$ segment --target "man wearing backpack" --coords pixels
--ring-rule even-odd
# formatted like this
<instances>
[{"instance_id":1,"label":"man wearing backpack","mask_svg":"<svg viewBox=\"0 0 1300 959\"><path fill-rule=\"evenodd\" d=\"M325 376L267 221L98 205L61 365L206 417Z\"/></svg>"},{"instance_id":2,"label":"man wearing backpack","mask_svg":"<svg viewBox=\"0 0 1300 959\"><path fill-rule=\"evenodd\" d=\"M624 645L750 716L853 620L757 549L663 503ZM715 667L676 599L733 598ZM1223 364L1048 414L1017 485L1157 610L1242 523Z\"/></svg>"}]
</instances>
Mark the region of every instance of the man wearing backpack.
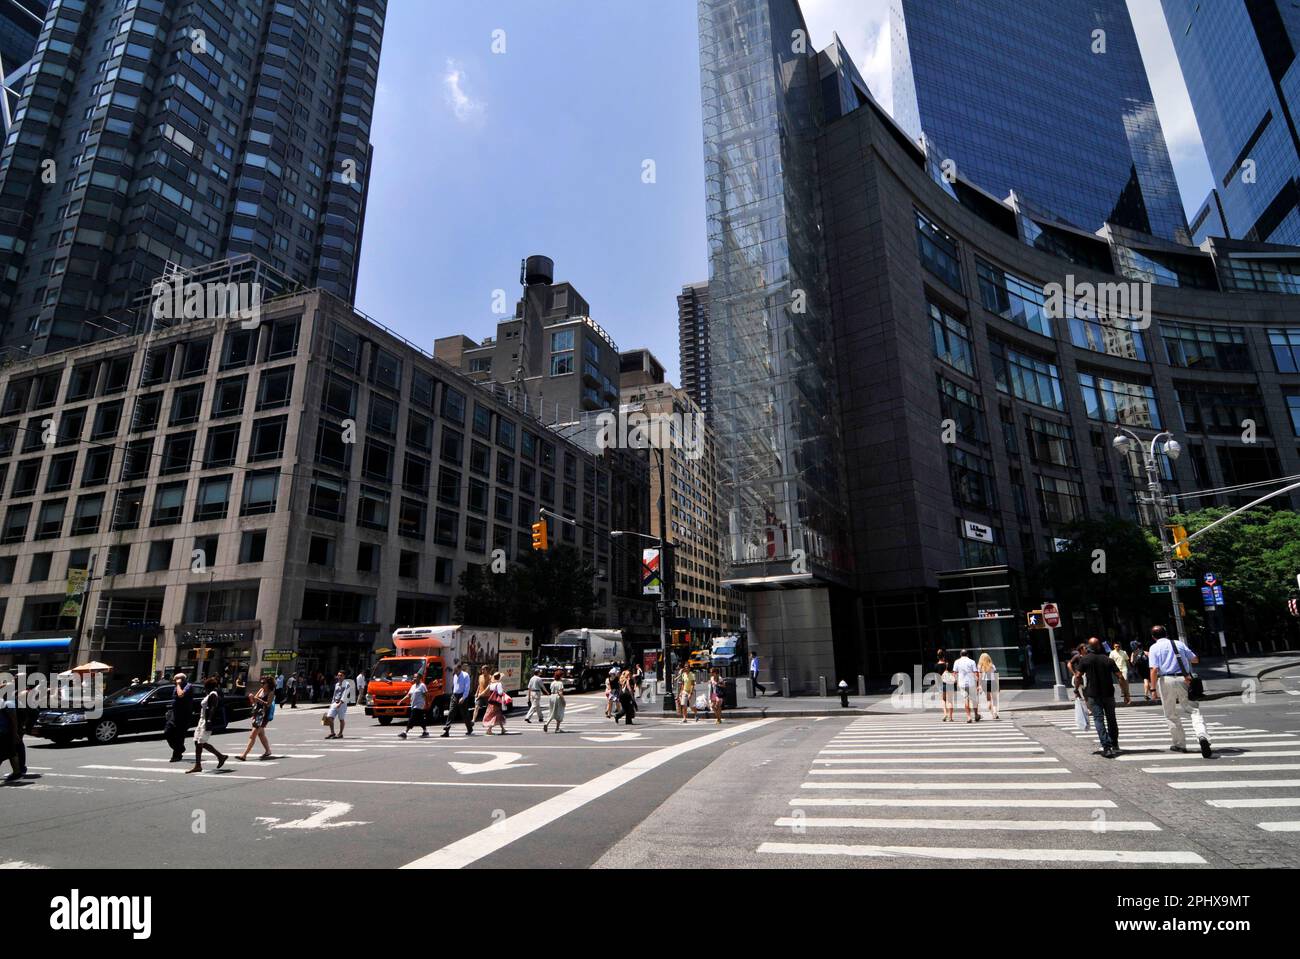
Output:
<instances>
[{"instance_id":1,"label":"man wearing backpack","mask_svg":"<svg viewBox=\"0 0 1300 959\"><path fill-rule=\"evenodd\" d=\"M205 694L200 707L200 715L195 731L195 765L185 773L203 772L202 757L205 748L218 758L217 769L221 769L229 757L215 748L209 741L213 733L224 725L223 717L224 707L216 678L208 677L204 684Z\"/></svg>"}]
</instances>

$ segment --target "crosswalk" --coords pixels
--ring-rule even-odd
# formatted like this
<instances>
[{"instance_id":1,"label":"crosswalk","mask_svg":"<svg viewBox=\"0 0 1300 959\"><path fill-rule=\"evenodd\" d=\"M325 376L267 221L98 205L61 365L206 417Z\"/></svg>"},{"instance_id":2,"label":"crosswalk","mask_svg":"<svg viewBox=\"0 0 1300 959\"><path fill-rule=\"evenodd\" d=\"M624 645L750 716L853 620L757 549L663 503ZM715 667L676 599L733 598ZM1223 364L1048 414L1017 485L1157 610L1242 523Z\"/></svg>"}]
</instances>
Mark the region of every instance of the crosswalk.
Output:
<instances>
[{"instance_id":1,"label":"crosswalk","mask_svg":"<svg viewBox=\"0 0 1300 959\"><path fill-rule=\"evenodd\" d=\"M934 860L976 866L1206 865L1206 859L1150 820L1134 815L1100 784L1076 773L1015 725L1006 721L948 725L931 716L868 717L851 722L822 747L784 815L772 824L778 832L756 847L760 856L816 859L832 864L861 859L887 859L920 863Z\"/></svg>"},{"instance_id":2,"label":"crosswalk","mask_svg":"<svg viewBox=\"0 0 1300 959\"><path fill-rule=\"evenodd\" d=\"M1190 752L1182 753L1169 751L1170 738L1167 723L1157 710L1149 709L1135 713L1121 712L1117 718L1121 751L1118 761L1138 764L1141 771L1176 791L1201 799L1210 808L1250 811L1251 820L1259 829L1273 833L1300 833L1300 818L1300 805L1300 735L1216 722L1206 722L1215 755L1207 760L1200 755L1190 723L1183 721ZM1096 740L1093 730L1078 731L1071 720L1061 719L1052 722L1078 738ZM1234 791L1262 792L1266 795L1233 796Z\"/></svg>"}]
</instances>

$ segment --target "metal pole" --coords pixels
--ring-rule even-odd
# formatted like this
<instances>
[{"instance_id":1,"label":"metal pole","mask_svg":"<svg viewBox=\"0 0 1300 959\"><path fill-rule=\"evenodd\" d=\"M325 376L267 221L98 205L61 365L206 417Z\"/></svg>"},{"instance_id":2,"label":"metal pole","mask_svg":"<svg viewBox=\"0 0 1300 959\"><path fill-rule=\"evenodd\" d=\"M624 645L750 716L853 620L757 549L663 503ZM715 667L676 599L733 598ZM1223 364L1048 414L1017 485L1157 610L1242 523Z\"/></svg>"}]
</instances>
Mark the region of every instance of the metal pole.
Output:
<instances>
[{"instance_id":1,"label":"metal pole","mask_svg":"<svg viewBox=\"0 0 1300 959\"><path fill-rule=\"evenodd\" d=\"M1168 433L1162 433L1152 438L1149 448L1145 452L1145 465L1148 476L1149 490L1152 500L1154 513L1163 556L1172 567L1174 562L1173 548L1169 541L1169 533L1165 523L1165 506L1161 490L1156 459L1156 442ZM1175 639L1186 642L1176 582L1171 585L1170 592L1172 612L1175 628Z\"/></svg>"},{"instance_id":2,"label":"metal pole","mask_svg":"<svg viewBox=\"0 0 1300 959\"><path fill-rule=\"evenodd\" d=\"M1054 684L1054 700L1063 702L1067 699L1066 688L1062 680L1059 652L1056 645L1054 628L1047 626L1049 637L1049 645L1051 652L1051 658L1053 666Z\"/></svg>"},{"instance_id":3,"label":"metal pole","mask_svg":"<svg viewBox=\"0 0 1300 959\"><path fill-rule=\"evenodd\" d=\"M667 625L667 618L671 609L671 592L667 553L666 478L665 452L657 447L650 447L658 453L660 477L660 487L658 500L659 514L659 534L658 538L660 561L662 610L660 616L661 657L663 662L664 690L662 709L669 712L673 710L673 696L669 657L669 635Z\"/></svg>"}]
</instances>

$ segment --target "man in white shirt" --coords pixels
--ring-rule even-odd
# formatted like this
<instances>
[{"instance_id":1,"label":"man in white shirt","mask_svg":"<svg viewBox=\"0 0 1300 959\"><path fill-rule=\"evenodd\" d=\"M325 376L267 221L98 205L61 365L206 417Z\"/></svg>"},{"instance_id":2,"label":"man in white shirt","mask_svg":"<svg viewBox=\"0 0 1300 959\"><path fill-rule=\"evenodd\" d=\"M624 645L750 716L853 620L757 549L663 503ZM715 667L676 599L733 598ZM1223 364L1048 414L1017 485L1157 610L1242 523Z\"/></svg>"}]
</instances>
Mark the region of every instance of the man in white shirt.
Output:
<instances>
[{"instance_id":1,"label":"man in white shirt","mask_svg":"<svg viewBox=\"0 0 1300 959\"><path fill-rule=\"evenodd\" d=\"M527 686L528 710L524 721L530 723L535 714L539 722L546 723L542 707L542 698L545 685L541 676L541 669L535 667Z\"/></svg>"},{"instance_id":2,"label":"man in white shirt","mask_svg":"<svg viewBox=\"0 0 1300 959\"><path fill-rule=\"evenodd\" d=\"M1158 625L1151 628L1152 644L1148 653L1150 664L1150 683L1160 701L1172 740L1171 751L1186 752L1185 733L1182 726L1181 713L1183 706L1190 711L1193 729L1198 738L1201 753L1204 758L1212 758L1212 749L1206 725L1197 702L1190 699L1189 692L1193 677L1191 667L1199 661L1195 653L1183 642L1169 637L1164 626Z\"/></svg>"},{"instance_id":3,"label":"man in white shirt","mask_svg":"<svg viewBox=\"0 0 1300 959\"><path fill-rule=\"evenodd\" d=\"M339 670L336 676L336 681L330 705L327 711L327 715L331 732L325 739L342 739L345 727L345 718L348 705L354 699L352 682L347 677L343 670ZM336 720L338 724L338 729L336 734L334 726Z\"/></svg>"},{"instance_id":4,"label":"man in white shirt","mask_svg":"<svg viewBox=\"0 0 1300 959\"><path fill-rule=\"evenodd\" d=\"M413 682L407 694L401 702L409 701L410 705L406 729L400 734L399 738L406 739L409 732L415 725L420 725L423 731L421 739L429 737L426 706L428 690L422 673L414 677Z\"/></svg>"},{"instance_id":5,"label":"man in white shirt","mask_svg":"<svg viewBox=\"0 0 1300 959\"><path fill-rule=\"evenodd\" d=\"M969 656L969 651L962 649L952 668L957 677L957 685L963 690L965 713L967 717L967 723L972 722L972 708L975 722L981 721L978 705L978 667L975 661Z\"/></svg>"},{"instance_id":6,"label":"man in white shirt","mask_svg":"<svg viewBox=\"0 0 1300 959\"><path fill-rule=\"evenodd\" d=\"M363 669L357 675L355 684L357 693L357 702L364 704L368 679Z\"/></svg>"}]
</instances>

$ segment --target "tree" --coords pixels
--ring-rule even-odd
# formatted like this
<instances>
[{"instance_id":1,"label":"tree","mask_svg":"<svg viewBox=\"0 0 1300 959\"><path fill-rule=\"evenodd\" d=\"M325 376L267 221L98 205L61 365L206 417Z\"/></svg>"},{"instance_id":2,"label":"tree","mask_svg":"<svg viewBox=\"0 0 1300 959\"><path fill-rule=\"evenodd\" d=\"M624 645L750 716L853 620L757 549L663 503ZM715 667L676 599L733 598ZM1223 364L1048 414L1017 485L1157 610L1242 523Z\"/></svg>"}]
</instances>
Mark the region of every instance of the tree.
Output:
<instances>
[{"instance_id":1,"label":"tree","mask_svg":"<svg viewBox=\"0 0 1300 959\"><path fill-rule=\"evenodd\" d=\"M1168 597L1150 594L1149 585L1154 582L1154 565L1160 554L1154 537L1137 524L1119 516L1079 519L1065 527L1063 537L1070 540L1068 547L1053 554L1031 572L1029 579L1034 598L1051 597L1069 613L1082 612L1090 623L1089 628L1118 635L1124 622L1134 627L1145 621L1167 619Z\"/></svg>"},{"instance_id":2,"label":"tree","mask_svg":"<svg viewBox=\"0 0 1300 959\"><path fill-rule=\"evenodd\" d=\"M1244 635L1273 637L1294 628L1285 606L1300 572L1300 515L1292 511L1261 508L1244 513L1214 528L1190 544L1192 558L1185 563L1184 569L1199 580L1205 572L1215 572L1225 585L1226 600L1225 613L1229 626ZM1194 533L1230 512L1230 508L1208 508L1176 516L1173 521L1186 527L1189 533ZM1199 610L1191 619L1198 624L1202 616Z\"/></svg>"},{"instance_id":3,"label":"tree","mask_svg":"<svg viewBox=\"0 0 1300 959\"><path fill-rule=\"evenodd\" d=\"M459 578L460 591L453 600L453 608L456 621L463 624L506 627L514 625L513 619L515 602L514 588L516 584L508 574L493 574L488 565L468 565Z\"/></svg>"},{"instance_id":4,"label":"tree","mask_svg":"<svg viewBox=\"0 0 1300 959\"><path fill-rule=\"evenodd\" d=\"M545 641L557 630L584 625L590 622L596 599L593 583L597 574L594 566L584 561L580 553L570 546L558 546L546 551L528 551L509 571L515 578L515 625L531 629L538 640Z\"/></svg>"}]
</instances>

